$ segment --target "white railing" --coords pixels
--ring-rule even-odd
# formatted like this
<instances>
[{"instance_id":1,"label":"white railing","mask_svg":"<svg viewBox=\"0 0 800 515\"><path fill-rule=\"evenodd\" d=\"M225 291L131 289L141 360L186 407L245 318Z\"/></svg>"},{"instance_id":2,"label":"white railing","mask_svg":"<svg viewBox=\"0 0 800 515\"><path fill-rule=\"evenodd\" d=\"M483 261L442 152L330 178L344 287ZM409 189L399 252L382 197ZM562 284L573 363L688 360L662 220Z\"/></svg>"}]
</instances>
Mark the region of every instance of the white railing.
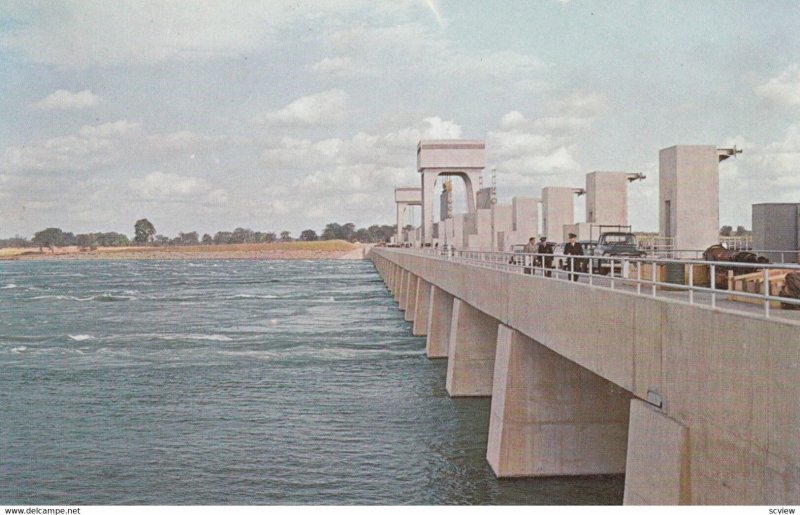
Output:
<instances>
[{"instance_id":1,"label":"white railing","mask_svg":"<svg viewBox=\"0 0 800 515\"><path fill-rule=\"evenodd\" d=\"M612 289L655 298L667 298L695 305L703 305L718 309L762 315L767 318L774 317L777 311L781 317L800 322L800 311L780 309L781 305L800 306L800 299L773 295L770 286L771 271L777 270L800 273L800 265L726 262L680 259L654 258L576 256L545 254L527 254L431 248L413 249L392 249L400 252L417 254L517 274L539 275L554 280L571 280L590 287ZM754 292L717 288L717 271L724 272L728 288L732 288L731 282L742 273L762 273L754 282L760 282L763 292ZM670 270L681 270L679 279L667 277ZM707 275L709 281L702 281L697 278ZM564 264L560 267L554 266L560 261ZM663 279L658 276L663 269ZM728 298L735 297L736 302Z\"/></svg>"}]
</instances>

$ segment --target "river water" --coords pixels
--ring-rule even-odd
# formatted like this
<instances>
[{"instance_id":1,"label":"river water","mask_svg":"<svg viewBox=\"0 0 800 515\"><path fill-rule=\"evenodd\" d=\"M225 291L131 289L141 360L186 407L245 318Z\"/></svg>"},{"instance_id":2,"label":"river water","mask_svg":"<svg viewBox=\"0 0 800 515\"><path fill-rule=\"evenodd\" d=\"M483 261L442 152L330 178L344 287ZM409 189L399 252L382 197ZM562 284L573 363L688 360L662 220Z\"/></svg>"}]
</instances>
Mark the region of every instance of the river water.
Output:
<instances>
[{"instance_id":1,"label":"river water","mask_svg":"<svg viewBox=\"0 0 800 515\"><path fill-rule=\"evenodd\" d=\"M622 502L623 477L599 477L496 480L485 459L490 399L450 399L444 388L447 360L427 360L424 338L414 337L370 261L206 261L26 261L0 262L0 505L29 504L610 504Z\"/></svg>"}]
</instances>

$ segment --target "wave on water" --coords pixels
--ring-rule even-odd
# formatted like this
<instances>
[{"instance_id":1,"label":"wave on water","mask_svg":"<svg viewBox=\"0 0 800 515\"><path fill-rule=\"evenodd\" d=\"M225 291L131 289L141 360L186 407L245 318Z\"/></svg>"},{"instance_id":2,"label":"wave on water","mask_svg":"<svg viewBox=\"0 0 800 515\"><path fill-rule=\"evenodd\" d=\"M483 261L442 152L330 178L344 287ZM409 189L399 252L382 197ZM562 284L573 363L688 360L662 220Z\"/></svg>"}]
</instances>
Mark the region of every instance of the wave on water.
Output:
<instances>
[{"instance_id":1,"label":"wave on water","mask_svg":"<svg viewBox=\"0 0 800 515\"><path fill-rule=\"evenodd\" d=\"M19 346L11 349L11 352L14 353L19 353L23 352L28 349L27 348L26 346Z\"/></svg>"},{"instance_id":2,"label":"wave on water","mask_svg":"<svg viewBox=\"0 0 800 515\"><path fill-rule=\"evenodd\" d=\"M104 302L110 302L125 301L138 300L136 296L132 295L121 295L105 294L92 296L90 300L94 300Z\"/></svg>"},{"instance_id":3,"label":"wave on water","mask_svg":"<svg viewBox=\"0 0 800 515\"><path fill-rule=\"evenodd\" d=\"M229 337L224 335L204 334L184 334L162 335L152 335L152 337L166 341L187 340L213 341L224 342L234 341Z\"/></svg>"},{"instance_id":4,"label":"wave on water","mask_svg":"<svg viewBox=\"0 0 800 515\"><path fill-rule=\"evenodd\" d=\"M16 284L10 283L2 287L0 287L0 289L14 289L19 287Z\"/></svg>"},{"instance_id":5,"label":"wave on water","mask_svg":"<svg viewBox=\"0 0 800 515\"><path fill-rule=\"evenodd\" d=\"M90 335L82 334L78 334L80 335L67 335L71 340L80 342L94 339L94 337Z\"/></svg>"},{"instance_id":6,"label":"wave on water","mask_svg":"<svg viewBox=\"0 0 800 515\"><path fill-rule=\"evenodd\" d=\"M65 300L83 302L91 301L108 302L139 300L135 295L115 295L106 293L82 298L73 296L63 295L43 295L32 297L31 300L44 300L48 299L59 300Z\"/></svg>"},{"instance_id":7,"label":"wave on water","mask_svg":"<svg viewBox=\"0 0 800 515\"><path fill-rule=\"evenodd\" d=\"M268 295L243 294L238 294L233 297L235 299L276 299L280 297L274 295Z\"/></svg>"}]
</instances>

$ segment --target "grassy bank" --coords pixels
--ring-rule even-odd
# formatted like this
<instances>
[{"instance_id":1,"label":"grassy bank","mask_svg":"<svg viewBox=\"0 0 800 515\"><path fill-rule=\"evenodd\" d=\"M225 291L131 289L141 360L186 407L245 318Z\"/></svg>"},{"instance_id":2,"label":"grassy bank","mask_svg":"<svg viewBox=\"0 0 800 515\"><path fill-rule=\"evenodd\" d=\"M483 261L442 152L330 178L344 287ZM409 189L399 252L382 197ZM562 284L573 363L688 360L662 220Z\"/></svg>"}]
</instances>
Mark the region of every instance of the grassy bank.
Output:
<instances>
[{"instance_id":1,"label":"grassy bank","mask_svg":"<svg viewBox=\"0 0 800 515\"><path fill-rule=\"evenodd\" d=\"M362 249L359 245L340 240L328 240L324 241L300 242L279 242L254 244L204 245L164 247L145 246L139 247L101 247L91 251L70 247L57 248L52 251L46 249L42 252L34 248L12 248L0 249L0 259L50 259L54 258L95 259L151 259L236 258L267 259L317 259L338 258Z\"/></svg>"}]
</instances>

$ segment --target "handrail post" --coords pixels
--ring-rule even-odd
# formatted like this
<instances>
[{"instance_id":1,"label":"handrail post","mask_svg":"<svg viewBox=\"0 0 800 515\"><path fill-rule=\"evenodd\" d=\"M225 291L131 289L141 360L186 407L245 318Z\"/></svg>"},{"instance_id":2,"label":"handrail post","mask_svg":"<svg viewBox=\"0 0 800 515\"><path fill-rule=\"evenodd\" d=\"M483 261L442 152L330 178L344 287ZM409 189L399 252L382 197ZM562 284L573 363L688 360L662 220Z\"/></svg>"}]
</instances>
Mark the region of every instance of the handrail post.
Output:
<instances>
[{"instance_id":1,"label":"handrail post","mask_svg":"<svg viewBox=\"0 0 800 515\"><path fill-rule=\"evenodd\" d=\"M653 261L651 264L652 274L652 296L653 298L657 297L657 262Z\"/></svg>"},{"instance_id":2,"label":"handrail post","mask_svg":"<svg viewBox=\"0 0 800 515\"><path fill-rule=\"evenodd\" d=\"M768 266L763 268L764 274L764 292L765 300L764 298L765 317L769 319L770 313L770 302L769 297L770 293L769 270Z\"/></svg>"},{"instance_id":3,"label":"handrail post","mask_svg":"<svg viewBox=\"0 0 800 515\"><path fill-rule=\"evenodd\" d=\"M636 263L637 273L637 294L641 296L641 281L642 283L641 268L642 263L643 262L639 261Z\"/></svg>"},{"instance_id":4,"label":"handrail post","mask_svg":"<svg viewBox=\"0 0 800 515\"><path fill-rule=\"evenodd\" d=\"M710 283L712 291L711 302L711 307L716 309L716 265L711 263L710 268Z\"/></svg>"},{"instance_id":5,"label":"handrail post","mask_svg":"<svg viewBox=\"0 0 800 515\"><path fill-rule=\"evenodd\" d=\"M615 260L611 257L610 264L610 275L611 281L610 286L612 290L614 289L615 285L615 280L614 282L615 274Z\"/></svg>"},{"instance_id":6,"label":"handrail post","mask_svg":"<svg viewBox=\"0 0 800 515\"><path fill-rule=\"evenodd\" d=\"M689 271L689 302L690 304L694 304L694 292L693 269L693 265L692 263L688 263Z\"/></svg>"}]
</instances>

